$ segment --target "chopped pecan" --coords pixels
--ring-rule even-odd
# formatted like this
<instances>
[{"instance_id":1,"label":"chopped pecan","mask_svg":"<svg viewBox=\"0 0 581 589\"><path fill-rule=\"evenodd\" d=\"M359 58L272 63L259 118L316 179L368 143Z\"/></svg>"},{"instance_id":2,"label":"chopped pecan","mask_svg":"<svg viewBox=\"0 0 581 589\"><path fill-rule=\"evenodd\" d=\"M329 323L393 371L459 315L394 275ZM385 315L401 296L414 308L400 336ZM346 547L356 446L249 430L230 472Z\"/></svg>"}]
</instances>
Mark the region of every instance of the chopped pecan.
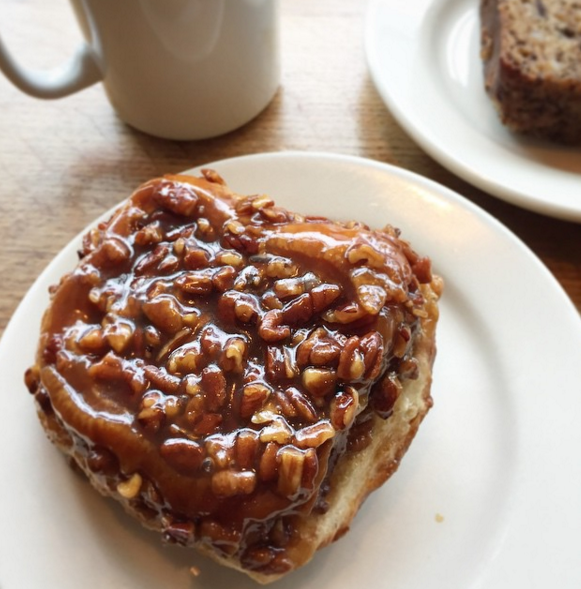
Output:
<instances>
[{"instance_id":1,"label":"chopped pecan","mask_svg":"<svg viewBox=\"0 0 581 589\"><path fill-rule=\"evenodd\" d=\"M100 327L91 327L82 334L78 341L78 344L83 351L93 353L97 353L102 351L106 348L107 342Z\"/></svg>"},{"instance_id":2,"label":"chopped pecan","mask_svg":"<svg viewBox=\"0 0 581 589\"><path fill-rule=\"evenodd\" d=\"M207 169L205 168L200 171L206 180L212 183L220 185L226 185L226 183L222 177L216 171L212 169Z\"/></svg>"},{"instance_id":3,"label":"chopped pecan","mask_svg":"<svg viewBox=\"0 0 581 589\"><path fill-rule=\"evenodd\" d=\"M158 329L157 329L152 325L147 325L144 330L144 338L146 343L148 347L153 348L158 347L161 342L161 334Z\"/></svg>"},{"instance_id":4,"label":"chopped pecan","mask_svg":"<svg viewBox=\"0 0 581 589\"><path fill-rule=\"evenodd\" d=\"M154 325L162 331L170 333L175 333L181 329L183 325L182 316L178 303L174 297L170 295L163 294L143 303L143 312Z\"/></svg>"},{"instance_id":5,"label":"chopped pecan","mask_svg":"<svg viewBox=\"0 0 581 589\"><path fill-rule=\"evenodd\" d=\"M140 246L144 246L161 243L163 236L163 232L160 225L159 221L155 221L143 227L143 228L136 232L135 237L135 243Z\"/></svg>"},{"instance_id":6,"label":"chopped pecan","mask_svg":"<svg viewBox=\"0 0 581 589\"><path fill-rule=\"evenodd\" d=\"M317 420L317 415L313 406L307 397L300 390L295 387L289 387L283 392L286 399L292 406L295 410L297 415L301 417L304 421L311 423Z\"/></svg>"},{"instance_id":7,"label":"chopped pecan","mask_svg":"<svg viewBox=\"0 0 581 589\"><path fill-rule=\"evenodd\" d=\"M283 307L283 304L273 291L268 291L264 293L261 299L262 303L262 306L268 310L279 309L280 311Z\"/></svg>"},{"instance_id":8,"label":"chopped pecan","mask_svg":"<svg viewBox=\"0 0 581 589\"><path fill-rule=\"evenodd\" d=\"M173 251L175 255L179 256L183 256L186 246L186 242L185 238L180 236L173 243Z\"/></svg>"},{"instance_id":9,"label":"chopped pecan","mask_svg":"<svg viewBox=\"0 0 581 589\"><path fill-rule=\"evenodd\" d=\"M168 254L158 265L158 272L161 274L170 274L174 272L178 269L180 264L179 260L176 256L172 254Z\"/></svg>"},{"instance_id":10,"label":"chopped pecan","mask_svg":"<svg viewBox=\"0 0 581 589\"><path fill-rule=\"evenodd\" d=\"M278 472L278 462L277 457L279 446L274 442L269 442L265 448L260 459L258 473L260 480L264 482L268 482L276 479Z\"/></svg>"},{"instance_id":11,"label":"chopped pecan","mask_svg":"<svg viewBox=\"0 0 581 589\"><path fill-rule=\"evenodd\" d=\"M275 416L272 422L264 427L261 431L259 436L261 443L275 442L280 445L288 443L292 437L292 430L286 421L282 416Z\"/></svg>"},{"instance_id":12,"label":"chopped pecan","mask_svg":"<svg viewBox=\"0 0 581 589\"><path fill-rule=\"evenodd\" d=\"M210 411L219 411L226 401L226 380L222 371L217 365L210 365L203 369L201 376L200 386L205 396L205 400L206 408Z\"/></svg>"},{"instance_id":13,"label":"chopped pecan","mask_svg":"<svg viewBox=\"0 0 581 589\"><path fill-rule=\"evenodd\" d=\"M222 414L218 413L204 413L200 418L195 424L193 428L194 433L200 436L206 436L211 434L217 431L223 420Z\"/></svg>"},{"instance_id":14,"label":"chopped pecan","mask_svg":"<svg viewBox=\"0 0 581 589\"><path fill-rule=\"evenodd\" d=\"M174 418L183 411L184 404L185 398L171 395L167 395L165 399L165 405L164 403L165 411L166 415L170 418Z\"/></svg>"},{"instance_id":15,"label":"chopped pecan","mask_svg":"<svg viewBox=\"0 0 581 589\"><path fill-rule=\"evenodd\" d=\"M178 390L180 386L180 379L168 373L166 369L162 367L158 367L154 365L146 365L143 370L147 378L159 389L168 394L175 394Z\"/></svg>"},{"instance_id":16,"label":"chopped pecan","mask_svg":"<svg viewBox=\"0 0 581 589\"><path fill-rule=\"evenodd\" d=\"M311 347L308 359L308 363L317 366L337 367L341 352L341 347L339 343L330 336L326 336L319 338L314 338L312 347Z\"/></svg>"},{"instance_id":17,"label":"chopped pecan","mask_svg":"<svg viewBox=\"0 0 581 589\"><path fill-rule=\"evenodd\" d=\"M142 476L138 473L134 473L131 477L121 482L117 486L117 491L123 498L128 500L133 499L139 494L143 481Z\"/></svg>"},{"instance_id":18,"label":"chopped pecan","mask_svg":"<svg viewBox=\"0 0 581 589\"><path fill-rule=\"evenodd\" d=\"M388 295L386 291L382 286L376 285L363 284L357 287L357 294L358 300L362 308L371 315L377 315L385 304Z\"/></svg>"},{"instance_id":19,"label":"chopped pecan","mask_svg":"<svg viewBox=\"0 0 581 589\"><path fill-rule=\"evenodd\" d=\"M357 302L353 301L332 309L331 309L323 314L323 318L330 323L346 324L350 324L365 318L368 314Z\"/></svg>"},{"instance_id":20,"label":"chopped pecan","mask_svg":"<svg viewBox=\"0 0 581 589\"><path fill-rule=\"evenodd\" d=\"M351 336L345 343L341 353L337 370L338 377L346 381L355 381L361 378L365 371L365 364L363 355L359 349L360 343L360 339L356 336Z\"/></svg>"},{"instance_id":21,"label":"chopped pecan","mask_svg":"<svg viewBox=\"0 0 581 589\"><path fill-rule=\"evenodd\" d=\"M286 305L282 311L282 320L285 324L295 326L306 323L313 316L313 306L309 292L301 295Z\"/></svg>"},{"instance_id":22,"label":"chopped pecan","mask_svg":"<svg viewBox=\"0 0 581 589\"><path fill-rule=\"evenodd\" d=\"M244 262L244 259L242 255L236 251L229 250L225 250L218 253L215 258L217 263L224 266L232 266L235 268L242 266Z\"/></svg>"},{"instance_id":23,"label":"chopped pecan","mask_svg":"<svg viewBox=\"0 0 581 589\"><path fill-rule=\"evenodd\" d=\"M383 269L385 266L384 256L377 250L367 243L358 242L349 247L346 252L346 256L349 262L354 265L362 263L376 269Z\"/></svg>"},{"instance_id":24,"label":"chopped pecan","mask_svg":"<svg viewBox=\"0 0 581 589\"><path fill-rule=\"evenodd\" d=\"M235 220L228 220L224 226L224 230L238 236L244 233L245 229L244 225L240 222Z\"/></svg>"},{"instance_id":25,"label":"chopped pecan","mask_svg":"<svg viewBox=\"0 0 581 589\"><path fill-rule=\"evenodd\" d=\"M312 459L313 448L306 451L301 450L293 446L284 446L278 452L277 456L279 464L277 490L282 495L291 498L295 497L299 492L303 486L303 477L307 455Z\"/></svg>"},{"instance_id":26,"label":"chopped pecan","mask_svg":"<svg viewBox=\"0 0 581 589\"><path fill-rule=\"evenodd\" d=\"M192 186L185 183L179 183L168 181L162 181L152 194L154 201L162 207L178 215L185 216L191 216L194 214L199 198Z\"/></svg>"},{"instance_id":27,"label":"chopped pecan","mask_svg":"<svg viewBox=\"0 0 581 589\"><path fill-rule=\"evenodd\" d=\"M365 375L368 380L375 380L381 372L384 360L383 356L384 348L382 336L377 332L370 332L360 339L360 347L364 353Z\"/></svg>"},{"instance_id":28,"label":"chopped pecan","mask_svg":"<svg viewBox=\"0 0 581 589\"><path fill-rule=\"evenodd\" d=\"M234 455L234 449L232 436L228 436L217 434L207 438L205 444L205 448L208 456L212 461L215 468L219 470L228 468L233 465Z\"/></svg>"},{"instance_id":29,"label":"chopped pecan","mask_svg":"<svg viewBox=\"0 0 581 589\"><path fill-rule=\"evenodd\" d=\"M175 280L175 285L181 290L189 295L209 295L213 290L213 276L216 270L212 269L204 269L202 270L190 271L183 274Z\"/></svg>"},{"instance_id":30,"label":"chopped pecan","mask_svg":"<svg viewBox=\"0 0 581 589\"><path fill-rule=\"evenodd\" d=\"M297 417L297 411L291 400L287 396L285 391L281 390L277 390L274 395L276 401L281 410L281 411L285 418L289 419Z\"/></svg>"},{"instance_id":31,"label":"chopped pecan","mask_svg":"<svg viewBox=\"0 0 581 589\"><path fill-rule=\"evenodd\" d=\"M186 419L191 426L194 426L199 423L205 413L204 398L201 392L192 396L186 405L185 414Z\"/></svg>"},{"instance_id":32,"label":"chopped pecan","mask_svg":"<svg viewBox=\"0 0 581 589\"><path fill-rule=\"evenodd\" d=\"M259 442L258 433L250 429L241 429L236 436L235 447L235 460L238 467L243 470L249 470L253 469L258 455L259 447Z\"/></svg>"},{"instance_id":33,"label":"chopped pecan","mask_svg":"<svg viewBox=\"0 0 581 589\"><path fill-rule=\"evenodd\" d=\"M398 328L395 335L393 347L393 354L398 358L403 358L407 351L411 340L411 335L412 335L410 327L402 322Z\"/></svg>"},{"instance_id":34,"label":"chopped pecan","mask_svg":"<svg viewBox=\"0 0 581 589\"><path fill-rule=\"evenodd\" d=\"M171 354L176 350L185 342L189 340L192 334L192 327L198 324L199 318L199 313L193 312L182 316L183 323L187 322L187 326L171 336L158 351L156 358L159 363L166 357Z\"/></svg>"},{"instance_id":35,"label":"chopped pecan","mask_svg":"<svg viewBox=\"0 0 581 589\"><path fill-rule=\"evenodd\" d=\"M225 324L231 324L235 322L237 318L236 317L235 308L239 293L235 291L228 291L218 298L217 312L218 316Z\"/></svg>"},{"instance_id":36,"label":"chopped pecan","mask_svg":"<svg viewBox=\"0 0 581 589\"><path fill-rule=\"evenodd\" d=\"M107 261L110 265L119 265L129 261L132 254L131 247L122 238L116 237L109 237L105 239L101 245L101 251Z\"/></svg>"},{"instance_id":37,"label":"chopped pecan","mask_svg":"<svg viewBox=\"0 0 581 589\"><path fill-rule=\"evenodd\" d=\"M278 342L287 338L290 336L290 327L287 325L282 325L283 319L282 311L275 309L268 311L262 318L259 327L259 334L261 338L270 343L273 342Z\"/></svg>"},{"instance_id":38,"label":"chopped pecan","mask_svg":"<svg viewBox=\"0 0 581 589\"><path fill-rule=\"evenodd\" d=\"M431 262L429 258L425 257L419 257L412 265L412 270L415 275L420 283L421 284L429 284L432 280Z\"/></svg>"},{"instance_id":39,"label":"chopped pecan","mask_svg":"<svg viewBox=\"0 0 581 589\"><path fill-rule=\"evenodd\" d=\"M138 261L134 268L134 273L136 276L144 274L156 269L169 252L169 245L162 243L156 246L153 251L144 254Z\"/></svg>"},{"instance_id":40,"label":"chopped pecan","mask_svg":"<svg viewBox=\"0 0 581 589\"><path fill-rule=\"evenodd\" d=\"M305 291L305 286L303 278L290 278L288 279L281 279L276 281L273 286L274 292L279 299L285 299L302 295Z\"/></svg>"},{"instance_id":41,"label":"chopped pecan","mask_svg":"<svg viewBox=\"0 0 581 589\"><path fill-rule=\"evenodd\" d=\"M243 419L247 419L261 409L269 396L271 392L270 388L264 384L259 382L252 382L243 386L240 402L240 415Z\"/></svg>"},{"instance_id":42,"label":"chopped pecan","mask_svg":"<svg viewBox=\"0 0 581 589\"><path fill-rule=\"evenodd\" d=\"M200 468L205 455L204 449L198 442L183 438L171 438L163 442L160 448L160 454L175 470L182 474L191 476Z\"/></svg>"},{"instance_id":43,"label":"chopped pecan","mask_svg":"<svg viewBox=\"0 0 581 589\"><path fill-rule=\"evenodd\" d=\"M267 346L265 354L265 370L268 378L274 383L287 379L286 361L285 354L282 348L277 346Z\"/></svg>"},{"instance_id":44,"label":"chopped pecan","mask_svg":"<svg viewBox=\"0 0 581 589\"><path fill-rule=\"evenodd\" d=\"M208 219L201 217L197 221L197 228L196 235L199 239L204 240L207 242L210 242L214 240L216 236L216 231Z\"/></svg>"},{"instance_id":45,"label":"chopped pecan","mask_svg":"<svg viewBox=\"0 0 581 589\"><path fill-rule=\"evenodd\" d=\"M225 266L220 268L213 274L212 279L212 283L215 289L220 292L224 292L232 288L233 288L237 272L232 266Z\"/></svg>"},{"instance_id":46,"label":"chopped pecan","mask_svg":"<svg viewBox=\"0 0 581 589\"><path fill-rule=\"evenodd\" d=\"M279 451L278 455L280 464L279 469L278 486L278 490L283 496L292 497L297 494L301 486L305 454L300 450L291 446L286 446Z\"/></svg>"},{"instance_id":47,"label":"chopped pecan","mask_svg":"<svg viewBox=\"0 0 581 589\"><path fill-rule=\"evenodd\" d=\"M237 495L248 495L252 493L256 486L256 474L251 471L240 471L224 470L216 473L212 476L211 487L213 493L219 497L231 497Z\"/></svg>"},{"instance_id":48,"label":"chopped pecan","mask_svg":"<svg viewBox=\"0 0 581 589\"><path fill-rule=\"evenodd\" d=\"M321 327L312 333L298 344L295 357L297 365L302 368L310 363L310 354L320 336L322 336L326 333Z\"/></svg>"},{"instance_id":49,"label":"chopped pecan","mask_svg":"<svg viewBox=\"0 0 581 589\"><path fill-rule=\"evenodd\" d=\"M167 369L172 374L182 374L182 375L194 372L201 367L203 358L199 341L195 341L179 347L170 354L167 363Z\"/></svg>"},{"instance_id":50,"label":"chopped pecan","mask_svg":"<svg viewBox=\"0 0 581 589\"><path fill-rule=\"evenodd\" d=\"M281 224L287 222L289 218L287 213L284 209L274 206L270 206L266 207L259 208L260 215L267 221L274 224Z\"/></svg>"},{"instance_id":51,"label":"chopped pecan","mask_svg":"<svg viewBox=\"0 0 581 589\"><path fill-rule=\"evenodd\" d=\"M119 319L117 319L114 323L107 325L103 331L103 334L107 341L107 342L116 353L120 354L128 347L133 337L135 328L132 322Z\"/></svg>"},{"instance_id":52,"label":"chopped pecan","mask_svg":"<svg viewBox=\"0 0 581 589\"><path fill-rule=\"evenodd\" d=\"M196 245L185 244L183 261L186 268L193 270L205 268L209 265L212 256L204 249Z\"/></svg>"},{"instance_id":53,"label":"chopped pecan","mask_svg":"<svg viewBox=\"0 0 581 589\"><path fill-rule=\"evenodd\" d=\"M297 431L295 435L295 439L297 447L302 449L307 448L316 448L320 446L335 435L335 427L328 421L321 421L317 423L306 427Z\"/></svg>"},{"instance_id":54,"label":"chopped pecan","mask_svg":"<svg viewBox=\"0 0 581 589\"><path fill-rule=\"evenodd\" d=\"M266 269L266 275L272 278L288 278L296 276L298 272L298 268L294 262L290 259L277 256L269 257Z\"/></svg>"},{"instance_id":55,"label":"chopped pecan","mask_svg":"<svg viewBox=\"0 0 581 589\"><path fill-rule=\"evenodd\" d=\"M272 408L266 408L257 412L252 416L251 421L254 424L267 424L272 422L279 417L279 414L272 410Z\"/></svg>"},{"instance_id":56,"label":"chopped pecan","mask_svg":"<svg viewBox=\"0 0 581 589\"><path fill-rule=\"evenodd\" d=\"M128 373L124 371L126 365L120 357L110 351L100 360L91 365L88 371L90 377L103 380L126 380Z\"/></svg>"},{"instance_id":57,"label":"chopped pecan","mask_svg":"<svg viewBox=\"0 0 581 589\"><path fill-rule=\"evenodd\" d=\"M302 381L305 388L310 394L316 397L323 397L335 390L337 378L337 374L334 370L322 368L316 368L312 367L304 370L302 374Z\"/></svg>"},{"instance_id":58,"label":"chopped pecan","mask_svg":"<svg viewBox=\"0 0 581 589\"><path fill-rule=\"evenodd\" d=\"M162 399L162 394L158 391L150 391L142 398L141 409L136 417L138 423L147 431L151 433L156 433L161 427L165 420L166 416Z\"/></svg>"},{"instance_id":59,"label":"chopped pecan","mask_svg":"<svg viewBox=\"0 0 581 589\"><path fill-rule=\"evenodd\" d=\"M222 343L227 337L226 333L214 324L209 324L204 327L200 333L200 340L201 348L206 360L208 361L219 356L222 349Z\"/></svg>"},{"instance_id":60,"label":"chopped pecan","mask_svg":"<svg viewBox=\"0 0 581 589\"><path fill-rule=\"evenodd\" d=\"M292 379L299 375L299 370L294 357L293 351L287 347L283 347L283 351L284 365L285 375L287 379Z\"/></svg>"},{"instance_id":61,"label":"chopped pecan","mask_svg":"<svg viewBox=\"0 0 581 589\"><path fill-rule=\"evenodd\" d=\"M370 395L370 404L376 413L385 419L392 414L394 405L399 397L402 390L402 385L397 376L393 374L389 374L373 386Z\"/></svg>"},{"instance_id":62,"label":"chopped pecan","mask_svg":"<svg viewBox=\"0 0 581 589\"><path fill-rule=\"evenodd\" d=\"M260 315L260 307L258 301L253 295L245 293L235 293L234 314L239 321L246 324L255 323L258 319Z\"/></svg>"},{"instance_id":63,"label":"chopped pecan","mask_svg":"<svg viewBox=\"0 0 581 589\"><path fill-rule=\"evenodd\" d=\"M342 290L338 285L332 284L322 284L317 286L316 286L310 290L310 295L314 313L319 313L325 310L333 303L334 303L341 294Z\"/></svg>"},{"instance_id":64,"label":"chopped pecan","mask_svg":"<svg viewBox=\"0 0 581 589\"><path fill-rule=\"evenodd\" d=\"M236 278L233 287L235 290L240 291L246 288L259 288L262 280L262 274L260 270L254 266L250 265L242 269Z\"/></svg>"},{"instance_id":65,"label":"chopped pecan","mask_svg":"<svg viewBox=\"0 0 581 589\"><path fill-rule=\"evenodd\" d=\"M270 207L274 206L274 202L271 198L266 195L259 195L251 198L251 206L254 211L258 211L266 207Z\"/></svg>"},{"instance_id":66,"label":"chopped pecan","mask_svg":"<svg viewBox=\"0 0 581 589\"><path fill-rule=\"evenodd\" d=\"M235 336L226 341L220 360L220 367L226 372L243 373L245 362L246 362L247 344L245 340L242 336Z\"/></svg>"},{"instance_id":67,"label":"chopped pecan","mask_svg":"<svg viewBox=\"0 0 581 589\"><path fill-rule=\"evenodd\" d=\"M359 401L359 396L356 390L352 387L347 387L343 390L337 392L330 405L330 416L331 422L335 429L342 430L350 427L354 421L357 414Z\"/></svg>"}]
</instances>

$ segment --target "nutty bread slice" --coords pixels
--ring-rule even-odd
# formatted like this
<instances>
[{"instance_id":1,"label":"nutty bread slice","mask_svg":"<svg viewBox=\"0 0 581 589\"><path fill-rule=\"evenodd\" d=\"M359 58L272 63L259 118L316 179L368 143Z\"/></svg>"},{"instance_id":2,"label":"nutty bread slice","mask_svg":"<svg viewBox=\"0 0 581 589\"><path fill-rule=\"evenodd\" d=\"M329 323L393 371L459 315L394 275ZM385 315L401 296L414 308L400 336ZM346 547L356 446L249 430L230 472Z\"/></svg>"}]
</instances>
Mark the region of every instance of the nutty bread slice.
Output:
<instances>
[{"instance_id":1,"label":"nutty bread slice","mask_svg":"<svg viewBox=\"0 0 581 589\"><path fill-rule=\"evenodd\" d=\"M578 143L581 139L581 5L575 0L481 0L481 54L484 64L485 88L499 112L502 122L512 130L568 144Z\"/></svg>"},{"instance_id":2,"label":"nutty bread slice","mask_svg":"<svg viewBox=\"0 0 581 589\"><path fill-rule=\"evenodd\" d=\"M234 194L216 173L206 170L203 177L170 176L144 184L112 217L85 237L79 265L53 288L51 303L44 316L36 363L27 373L26 380L49 438L79 466L99 492L116 499L147 527L161 532L165 541L195 547L224 564L238 569L267 584L309 561L316 550L343 534L365 497L393 473L431 404L430 387L441 280L432 276L429 259L418 256L392 227L376 232L358 223L338 223L288 212L263 195L244 197Z\"/></svg>"}]
</instances>

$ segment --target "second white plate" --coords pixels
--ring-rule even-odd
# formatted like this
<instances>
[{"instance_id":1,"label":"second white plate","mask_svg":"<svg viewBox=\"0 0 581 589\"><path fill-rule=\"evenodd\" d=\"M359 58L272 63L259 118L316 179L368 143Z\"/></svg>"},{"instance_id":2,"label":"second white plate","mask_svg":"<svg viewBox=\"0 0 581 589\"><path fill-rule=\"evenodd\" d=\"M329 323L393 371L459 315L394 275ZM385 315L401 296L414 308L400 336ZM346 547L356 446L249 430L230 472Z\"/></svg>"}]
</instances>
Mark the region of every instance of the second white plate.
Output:
<instances>
[{"instance_id":1,"label":"second white plate","mask_svg":"<svg viewBox=\"0 0 581 589\"><path fill-rule=\"evenodd\" d=\"M366 52L371 73L380 94L394 116L415 141L433 157L452 172L489 193L518 206L543 214L566 220L581 222L581 149L564 147L515 135L502 126L490 100L485 94L481 61L479 55L479 31L478 2L473 0L371 0L366 21Z\"/></svg>"}]
</instances>

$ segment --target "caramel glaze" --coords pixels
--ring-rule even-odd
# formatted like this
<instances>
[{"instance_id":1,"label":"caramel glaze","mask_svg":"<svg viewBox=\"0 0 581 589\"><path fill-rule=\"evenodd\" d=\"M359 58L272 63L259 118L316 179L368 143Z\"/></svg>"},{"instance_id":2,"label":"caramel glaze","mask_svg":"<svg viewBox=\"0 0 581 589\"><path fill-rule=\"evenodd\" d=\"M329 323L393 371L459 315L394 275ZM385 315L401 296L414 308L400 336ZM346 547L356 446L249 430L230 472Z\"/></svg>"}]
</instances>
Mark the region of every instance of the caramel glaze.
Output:
<instances>
[{"instance_id":1,"label":"caramel glaze","mask_svg":"<svg viewBox=\"0 0 581 589\"><path fill-rule=\"evenodd\" d=\"M358 223L341 223L289 213L262 195L241 197L231 192L215 172L204 170L203 177L169 176L145 184L107 221L85 236L79 265L52 289L52 302L44 317L36 365L26 374L43 422L54 422L53 438L68 451L102 491L128 502L147 520L162 528L166 540L190 545L202 542L221 554L235 556L246 568L273 574L294 567L300 539L293 536L293 521L314 509L325 510L324 496L333 465L344 452L361 450L369 434L364 425L372 410L388 419L403 379L414 378L413 337L424 302L418 284L431 281L429 261L416 255L393 228L375 232Z\"/></svg>"}]
</instances>

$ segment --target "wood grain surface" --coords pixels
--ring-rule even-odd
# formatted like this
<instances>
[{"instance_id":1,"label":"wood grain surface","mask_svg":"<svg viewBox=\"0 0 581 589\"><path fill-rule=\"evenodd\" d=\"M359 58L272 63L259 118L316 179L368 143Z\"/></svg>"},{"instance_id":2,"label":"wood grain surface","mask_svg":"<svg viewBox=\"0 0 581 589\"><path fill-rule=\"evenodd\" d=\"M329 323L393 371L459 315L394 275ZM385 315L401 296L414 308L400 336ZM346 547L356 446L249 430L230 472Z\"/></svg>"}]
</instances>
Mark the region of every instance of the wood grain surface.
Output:
<instances>
[{"instance_id":1,"label":"wood grain surface","mask_svg":"<svg viewBox=\"0 0 581 589\"><path fill-rule=\"evenodd\" d=\"M150 137L125 126L114 114L99 84L72 97L54 101L43 101L27 97L0 76L0 236L0 335L27 290L56 253L93 219L125 197L142 182L154 176L179 171L222 158L261 152L287 150L327 151L362 156L400 166L434 180L460 193L499 219L539 256L581 311L581 225L551 219L511 206L465 183L430 158L403 131L385 107L375 89L367 69L363 45L363 25L367 2L360 0L282 0L283 77L280 90L268 108L246 127L217 139L195 142L174 142ZM56 66L69 56L80 37L67 0L1 0L0 5L0 32L22 63L37 68Z\"/></svg>"}]
</instances>

